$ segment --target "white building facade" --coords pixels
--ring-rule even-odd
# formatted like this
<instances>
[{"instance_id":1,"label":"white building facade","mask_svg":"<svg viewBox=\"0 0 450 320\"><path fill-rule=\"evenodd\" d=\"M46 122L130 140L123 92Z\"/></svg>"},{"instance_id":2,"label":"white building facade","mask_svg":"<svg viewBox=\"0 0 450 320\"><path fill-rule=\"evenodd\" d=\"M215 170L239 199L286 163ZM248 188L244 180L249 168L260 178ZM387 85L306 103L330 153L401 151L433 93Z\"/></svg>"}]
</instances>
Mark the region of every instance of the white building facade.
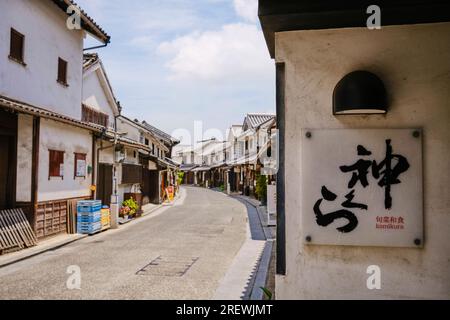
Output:
<instances>
[{"instance_id":1,"label":"white building facade","mask_svg":"<svg viewBox=\"0 0 450 320\"><path fill-rule=\"evenodd\" d=\"M416 3L415 7L399 4L394 1L382 7L382 30L370 30L364 25L368 16L362 8L338 8L324 1L313 13L306 3L289 6L284 0L275 4L260 0L260 18L270 53L277 63L277 115L280 134L280 169L278 175L278 213L276 299L448 299L450 293L449 198L449 121L448 94L450 90L450 62L448 58L450 27L448 14L435 14L433 19L422 14L430 9L426 1ZM306 207L307 200L302 197L308 182L303 179L313 167L305 149L320 132L346 130L363 146L365 129L380 129L376 132L409 129L410 144L422 140L423 148L416 157L423 158L423 177L419 168L409 168L417 174L400 178L401 182L419 192L420 203L423 195L423 207L417 206L418 215L406 217L424 223L423 238L410 235L407 248L388 244L398 241L393 231L384 231L385 245L314 245L314 235L309 235L304 216L314 214L311 208ZM356 70L368 71L382 79L387 93L387 107L384 114L337 114L333 112L333 92L342 78ZM378 289L368 286L369 266L379 266L380 285ZM347 141L335 139L335 144L321 151L324 156L335 157ZM412 194L400 200L393 195L396 204L418 201ZM327 178L325 168L314 172L317 179ZM441 4L440 12L449 12L450 6ZM346 220L341 219L332 226L341 227ZM336 242L346 239L347 235L342 232ZM369 233L358 240L367 243ZM311 19L298 20L300 14ZM359 155L370 154L360 148ZM392 190L401 190L398 183ZM283 21L282 25L276 25L274 21ZM359 88L362 82L357 82L355 88Z\"/></svg>"},{"instance_id":2,"label":"white building facade","mask_svg":"<svg viewBox=\"0 0 450 320\"><path fill-rule=\"evenodd\" d=\"M69 30L66 24L69 15L66 11L68 5L51 1L1 1L0 6L0 95L2 119L12 126L7 138L2 139L3 149L10 149L8 164L3 163L4 168L11 172L10 176L3 178L0 184L7 187L1 197L1 208L23 207L38 237L41 238L66 231L65 221L67 213L67 200L91 198L91 187L93 180L93 133L100 131L99 127L82 122L83 43L87 32L106 44L109 40L109 36L97 26L93 20L83 13L81 19L83 27L79 30ZM16 168L5 168L12 165Z\"/></svg>"}]
</instances>

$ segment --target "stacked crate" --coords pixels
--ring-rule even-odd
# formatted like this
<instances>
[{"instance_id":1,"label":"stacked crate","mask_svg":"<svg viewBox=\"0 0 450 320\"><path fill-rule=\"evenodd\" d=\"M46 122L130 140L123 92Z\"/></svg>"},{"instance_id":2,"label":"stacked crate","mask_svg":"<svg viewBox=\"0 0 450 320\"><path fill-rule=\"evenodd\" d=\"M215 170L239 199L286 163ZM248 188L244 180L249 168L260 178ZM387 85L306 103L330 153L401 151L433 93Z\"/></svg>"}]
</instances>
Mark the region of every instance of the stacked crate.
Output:
<instances>
[{"instance_id":1,"label":"stacked crate","mask_svg":"<svg viewBox=\"0 0 450 320\"><path fill-rule=\"evenodd\" d=\"M97 200L90 200L86 201L78 201L77 206L77 232L81 234L93 234L98 232L102 230L102 224L101 217L102 219L101 210L101 201Z\"/></svg>"},{"instance_id":2,"label":"stacked crate","mask_svg":"<svg viewBox=\"0 0 450 320\"><path fill-rule=\"evenodd\" d=\"M109 207L105 206L101 209L101 218L102 230L104 230L109 229L111 225L110 222L110 217L111 215Z\"/></svg>"}]
</instances>

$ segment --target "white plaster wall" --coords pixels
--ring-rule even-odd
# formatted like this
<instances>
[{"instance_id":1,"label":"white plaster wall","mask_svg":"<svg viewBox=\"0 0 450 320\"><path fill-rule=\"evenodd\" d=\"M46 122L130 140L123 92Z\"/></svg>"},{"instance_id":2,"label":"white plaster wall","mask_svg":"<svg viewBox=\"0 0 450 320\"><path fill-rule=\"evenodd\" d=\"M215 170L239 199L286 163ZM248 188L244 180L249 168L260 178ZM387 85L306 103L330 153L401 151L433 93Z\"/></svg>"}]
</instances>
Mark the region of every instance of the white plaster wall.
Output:
<instances>
[{"instance_id":1,"label":"white plaster wall","mask_svg":"<svg viewBox=\"0 0 450 320\"><path fill-rule=\"evenodd\" d=\"M49 1L15 0L1 0L0 5L0 94L79 119L81 115L82 65L83 50L83 32L79 30L70 31L66 26L66 14L54 4ZM11 27L25 35L24 59L27 66L25 67L13 61L8 58L10 47L10 31ZM63 86L57 82L58 56L68 61L68 87Z\"/></svg>"},{"instance_id":2,"label":"white plaster wall","mask_svg":"<svg viewBox=\"0 0 450 320\"><path fill-rule=\"evenodd\" d=\"M276 34L276 60L286 63L286 225L287 274L276 278L276 299L381 298L450 298L450 178L449 174L450 142L450 23L385 27L380 31L372 31L362 28L286 32ZM319 246L303 246L302 241L305 235L301 228L302 205L301 200L301 128L405 128L422 127L424 131L423 146L424 168L424 200L425 240L423 249ZM354 116L342 116L336 117L332 115L332 95L335 85L346 74L357 69L364 69L375 73L383 79L389 95L390 107L388 115ZM366 286L366 268L372 264L380 265L382 273L382 290L368 290Z\"/></svg>"},{"instance_id":3,"label":"white plaster wall","mask_svg":"<svg viewBox=\"0 0 450 320\"><path fill-rule=\"evenodd\" d=\"M114 162L114 148L112 143L107 142L103 141L103 145L98 139L97 141L97 149L104 148L106 148L99 151L99 160L98 158L99 163L113 164Z\"/></svg>"},{"instance_id":4,"label":"white plaster wall","mask_svg":"<svg viewBox=\"0 0 450 320\"><path fill-rule=\"evenodd\" d=\"M114 129L114 113L113 108L110 101L109 101L105 92L105 89L100 80L101 74L100 67L96 67L96 69L84 75L83 80L83 102L90 107L94 108L96 110L108 115L109 117L109 127Z\"/></svg>"},{"instance_id":5,"label":"white plaster wall","mask_svg":"<svg viewBox=\"0 0 450 320\"><path fill-rule=\"evenodd\" d=\"M124 161L124 163L131 164L138 164L139 162L139 153L137 149L129 148L126 147L125 149L126 157Z\"/></svg>"},{"instance_id":6,"label":"white plaster wall","mask_svg":"<svg viewBox=\"0 0 450 320\"><path fill-rule=\"evenodd\" d=\"M80 177L74 178L74 153L86 153L86 158L87 166L92 166L92 136L89 131L59 123L51 120L41 119L40 136L39 165L39 176L38 201L45 201L88 196L91 194L90 189L92 182L92 175L87 172L85 178ZM56 177L49 178L49 150L56 150L65 151L64 162L64 179Z\"/></svg>"},{"instance_id":7,"label":"white plaster wall","mask_svg":"<svg viewBox=\"0 0 450 320\"><path fill-rule=\"evenodd\" d=\"M121 133L126 133L126 137L135 141L138 142L140 141L140 131L138 127L134 125L133 125L128 121L122 118L118 118L117 123L118 131Z\"/></svg>"},{"instance_id":8,"label":"white plaster wall","mask_svg":"<svg viewBox=\"0 0 450 320\"><path fill-rule=\"evenodd\" d=\"M31 188L32 166L32 150L33 128L33 117L28 115L20 114L18 116L18 125L17 148L17 170L16 193L16 200L19 202L31 202Z\"/></svg>"}]
</instances>

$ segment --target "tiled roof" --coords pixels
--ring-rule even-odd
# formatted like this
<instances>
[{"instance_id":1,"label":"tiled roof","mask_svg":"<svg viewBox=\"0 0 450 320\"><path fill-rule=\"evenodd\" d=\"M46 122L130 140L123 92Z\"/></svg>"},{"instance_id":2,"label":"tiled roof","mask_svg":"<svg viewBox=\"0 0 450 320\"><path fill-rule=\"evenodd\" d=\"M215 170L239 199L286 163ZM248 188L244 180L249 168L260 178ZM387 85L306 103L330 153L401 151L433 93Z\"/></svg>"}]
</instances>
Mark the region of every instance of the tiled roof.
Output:
<instances>
[{"instance_id":1,"label":"tiled roof","mask_svg":"<svg viewBox=\"0 0 450 320\"><path fill-rule=\"evenodd\" d=\"M158 159L158 161L160 165L166 166L170 168L176 169L176 168L180 167L180 163L179 165L176 161L175 163L171 158L167 158L167 157L162 160L163 159Z\"/></svg>"},{"instance_id":2,"label":"tiled roof","mask_svg":"<svg viewBox=\"0 0 450 320\"><path fill-rule=\"evenodd\" d=\"M110 37L84 10L79 7L75 1L71 0L50 0L54 3L69 16L71 15L67 12L67 8L72 5L77 6L80 10L82 22L82 27L87 31L95 36L105 43L105 44L110 42Z\"/></svg>"},{"instance_id":3,"label":"tiled roof","mask_svg":"<svg viewBox=\"0 0 450 320\"><path fill-rule=\"evenodd\" d=\"M274 114L254 113L250 113L252 114L247 114L247 115L244 121L244 128L246 123L247 123L248 127L252 129L256 128L262 124L276 117Z\"/></svg>"},{"instance_id":4,"label":"tiled roof","mask_svg":"<svg viewBox=\"0 0 450 320\"><path fill-rule=\"evenodd\" d=\"M179 141L170 135L159 129L149 124L145 121L144 120L141 124L142 126L154 134L159 137L166 142L170 144L178 143Z\"/></svg>"},{"instance_id":5,"label":"tiled roof","mask_svg":"<svg viewBox=\"0 0 450 320\"><path fill-rule=\"evenodd\" d=\"M18 112L50 119L64 123L70 124L79 127L97 132L100 132L104 130L104 127L96 124L89 123L60 114L46 109L15 100L5 96L0 95L0 107L1 107Z\"/></svg>"},{"instance_id":6,"label":"tiled roof","mask_svg":"<svg viewBox=\"0 0 450 320\"><path fill-rule=\"evenodd\" d=\"M89 54L84 54L83 59L83 70L85 70L99 61L99 57L97 53L87 53Z\"/></svg>"},{"instance_id":7,"label":"tiled roof","mask_svg":"<svg viewBox=\"0 0 450 320\"><path fill-rule=\"evenodd\" d=\"M183 171L189 171L197 167L199 165L193 164L181 164L180 166L180 170Z\"/></svg>"}]
</instances>

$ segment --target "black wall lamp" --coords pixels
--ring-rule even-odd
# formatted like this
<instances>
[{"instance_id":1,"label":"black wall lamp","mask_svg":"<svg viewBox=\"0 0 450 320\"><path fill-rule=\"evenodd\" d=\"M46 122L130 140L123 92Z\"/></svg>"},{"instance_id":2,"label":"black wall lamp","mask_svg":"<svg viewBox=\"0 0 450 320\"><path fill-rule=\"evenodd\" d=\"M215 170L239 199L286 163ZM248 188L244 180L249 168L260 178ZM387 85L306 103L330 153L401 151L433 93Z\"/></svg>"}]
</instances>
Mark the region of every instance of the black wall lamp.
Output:
<instances>
[{"instance_id":1,"label":"black wall lamp","mask_svg":"<svg viewBox=\"0 0 450 320\"><path fill-rule=\"evenodd\" d=\"M333 114L337 115L348 114L386 114L388 109L386 91L383 82L374 74L367 71L355 71L348 74L341 79L336 86L333 93Z\"/></svg>"}]
</instances>

